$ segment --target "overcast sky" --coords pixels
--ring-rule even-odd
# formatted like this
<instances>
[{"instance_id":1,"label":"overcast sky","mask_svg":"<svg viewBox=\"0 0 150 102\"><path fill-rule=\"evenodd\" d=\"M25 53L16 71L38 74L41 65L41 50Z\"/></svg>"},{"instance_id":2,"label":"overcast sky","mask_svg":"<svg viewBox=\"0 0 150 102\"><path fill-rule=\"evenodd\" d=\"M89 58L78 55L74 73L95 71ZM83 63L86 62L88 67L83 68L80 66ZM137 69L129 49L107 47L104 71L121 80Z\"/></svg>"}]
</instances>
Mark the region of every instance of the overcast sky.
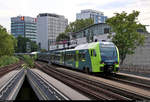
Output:
<instances>
[{"instance_id":1,"label":"overcast sky","mask_svg":"<svg viewBox=\"0 0 150 102\"><path fill-rule=\"evenodd\" d=\"M150 25L150 0L0 0L0 24L9 30L10 30L10 19L11 17L15 17L19 15L26 16L36 17L39 13L53 13L66 16L64 17L69 19L67 20L70 22L71 22L75 21L76 17L76 13L79 13L81 10L86 9L92 9L104 12L104 15L110 17L114 16L114 14L115 12L120 13L123 11L127 11L125 12L130 13L134 10L140 11L139 22L143 24L148 25ZM149 33L150 31L150 26L148 28Z\"/></svg>"}]
</instances>

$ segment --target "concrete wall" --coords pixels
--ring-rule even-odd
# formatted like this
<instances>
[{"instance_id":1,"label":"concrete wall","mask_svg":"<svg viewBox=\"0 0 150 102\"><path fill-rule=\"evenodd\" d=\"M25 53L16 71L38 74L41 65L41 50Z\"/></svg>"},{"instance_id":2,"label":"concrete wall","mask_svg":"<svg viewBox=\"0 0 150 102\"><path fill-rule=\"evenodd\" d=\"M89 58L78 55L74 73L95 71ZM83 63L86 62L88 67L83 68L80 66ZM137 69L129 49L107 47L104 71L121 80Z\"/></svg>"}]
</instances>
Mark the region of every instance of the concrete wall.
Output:
<instances>
[{"instance_id":1,"label":"concrete wall","mask_svg":"<svg viewBox=\"0 0 150 102\"><path fill-rule=\"evenodd\" d=\"M124 61L124 65L123 63L124 66L140 68L150 68L150 34L148 34L144 36L146 36L146 37L144 45L139 47L135 50L135 54L131 55L127 55L126 59Z\"/></svg>"}]
</instances>

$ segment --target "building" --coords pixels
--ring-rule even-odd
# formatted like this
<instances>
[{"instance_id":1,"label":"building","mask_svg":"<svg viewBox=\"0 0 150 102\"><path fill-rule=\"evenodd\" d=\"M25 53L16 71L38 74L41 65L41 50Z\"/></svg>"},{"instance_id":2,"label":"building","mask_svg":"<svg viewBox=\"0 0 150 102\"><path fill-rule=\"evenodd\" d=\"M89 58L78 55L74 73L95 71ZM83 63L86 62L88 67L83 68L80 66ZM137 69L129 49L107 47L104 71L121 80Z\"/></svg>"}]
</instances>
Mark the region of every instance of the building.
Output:
<instances>
[{"instance_id":1,"label":"building","mask_svg":"<svg viewBox=\"0 0 150 102\"><path fill-rule=\"evenodd\" d=\"M89 9L85 9L87 10L81 10L81 13L77 13L76 15L76 19L83 19L92 18L94 20L94 24L101 23L105 23L105 22L107 18L107 16L104 16L103 12L98 11Z\"/></svg>"},{"instance_id":2,"label":"building","mask_svg":"<svg viewBox=\"0 0 150 102\"><path fill-rule=\"evenodd\" d=\"M63 49L64 47L67 48L73 48L77 46L78 45L92 42L97 41L103 41L103 40L107 41L111 41L112 40L108 38L108 34L110 33L111 27L105 23L96 23L98 24L94 24L84 28L76 32L70 33L69 32L70 38L69 44L68 46L68 42L65 42L61 44L56 44L52 46L51 47L52 50L59 49Z\"/></svg>"},{"instance_id":3,"label":"building","mask_svg":"<svg viewBox=\"0 0 150 102\"><path fill-rule=\"evenodd\" d=\"M76 40L77 44L81 44L88 43L98 40L97 41L107 40L108 41L112 40L107 37L110 32L111 28L110 26L105 23L96 23L98 24L94 24L84 28L79 31L75 32L71 34L71 40Z\"/></svg>"},{"instance_id":4,"label":"building","mask_svg":"<svg viewBox=\"0 0 150 102\"><path fill-rule=\"evenodd\" d=\"M37 18L37 26L38 44L42 50L43 49L49 50L50 46L51 45L56 41L56 37L61 33L65 31L66 26L68 25L68 21L64 16L55 14L47 13L42 13L38 15Z\"/></svg>"},{"instance_id":5,"label":"building","mask_svg":"<svg viewBox=\"0 0 150 102\"><path fill-rule=\"evenodd\" d=\"M148 65L150 69L150 34L144 34L145 38L145 41L143 46L139 46L135 49L135 53L132 55L127 55L125 61L124 59L124 64L127 65L132 65L130 66L134 65L132 66L136 65L141 66L145 66L146 69L146 65L148 69Z\"/></svg>"},{"instance_id":6,"label":"building","mask_svg":"<svg viewBox=\"0 0 150 102\"><path fill-rule=\"evenodd\" d=\"M37 41L37 31L36 27L37 25L36 18L34 18L26 16L19 16L15 17L12 17L11 20L11 34L12 34L16 37L18 37L20 34L22 37L26 37L35 42Z\"/></svg>"}]
</instances>

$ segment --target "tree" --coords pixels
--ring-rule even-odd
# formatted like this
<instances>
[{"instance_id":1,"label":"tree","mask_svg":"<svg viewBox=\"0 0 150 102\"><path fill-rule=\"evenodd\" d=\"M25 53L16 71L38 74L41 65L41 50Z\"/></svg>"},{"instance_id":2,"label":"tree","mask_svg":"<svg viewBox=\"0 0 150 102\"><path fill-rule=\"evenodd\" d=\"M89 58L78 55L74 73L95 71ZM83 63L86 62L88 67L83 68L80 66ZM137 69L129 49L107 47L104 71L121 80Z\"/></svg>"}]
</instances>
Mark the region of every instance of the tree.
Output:
<instances>
[{"instance_id":1,"label":"tree","mask_svg":"<svg viewBox=\"0 0 150 102\"><path fill-rule=\"evenodd\" d=\"M139 12L138 11L134 11L130 14L127 14L127 13L123 11L121 14L117 13L115 13L115 16L111 18L107 19L106 23L112 27L112 31L116 33L115 34L112 39L112 42L115 43L119 50L121 62L120 64L123 64L124 59L125 59L127 54L134 54L134 50L135 50L137 46L143 45L145 37L141 34L137 32L138 27L139 28L143 28L146 32L146 30L145 26L139 23L138 24L137 18L139 14Z\"/></svg>"},{"instance_id":2,"label":"tree","mask_svg":"<svg viewBox=\"0 0 150 102\"><path fill-rule=\"evenodd\" d=\"M34 52L32 51L37 51L38 45L34 42L29 39L30 38L23 37L19 35L17 38L17 47L15 49L16 52L18 53L22 52L20 53L26 53L27 51L27 42L30 46L31 50L29 51Z\"/></svg>"},{"instance_id":3,"label":"tree","mask_svg":"<svg viewBox=\"0 0 150 102\"><path fill-rule=\"evenodd\" d=\"M58 37L56 39L57 42L67 40L68 41L69 40L69 36L68 35L64 33L60 33Z\"/></svg>"},{"instance_id":4,"label":"tree","mask_svg":"<svg viewBox=\"0 0 150 102\"><path fill-rule=\"evenodd\" d=\"M0 25L0 57L4 55L13 55L14 51L14 47L16 46L16 42L15 38L11 35L8 34L7 30Z\"/></svg>"},{"instance_id":5,"label":"tree","mask_svg":"<svg viewBox=\"0 0 150 102\"><path fill-rule=\"evenodd\" d=\"M38 45L36 44L37 43L32 41L30 42L31 46L31 52L37 51L38 47Z\"/></svg>"},{"instance_id":6,"label":"tree","mask_svg":"<svg viewBox=\"0 0 150 102\"><path fill-rule=\"evenodd\" d=\"M17 38L17 46L15 50L17 53L25 53L26 51L26 46L27 42L31 42L30 41L28 38L22 37L20 34Z\"/></svg>"},{"instance_id":7,"label":"tree","mask_svg":"<svg viewBox=\"0 0 150 102\"><path fill-rule=\"evenodd\" d=\"M95 23L94 22L93 19L89 18L90 19L85 19L77 20L69 24L66 28L65 33L70 32L75 32L81 30L81 29L91 25Z\"/></svg>"},{"instance_id":8,"label":"tree","mask_svg":"<svg viewBox=\"0 0 150 102\"><path fill-rule=\"evenodd\" d=\"M91 19L85 19L77 20L71 23L66 27L65 32L59 34L59 36L57 36L56 41L58 41L69 40L69 36L68 33L71 32L75 32L81 30L81 29L91 25L95 23L94 22L93 19L89 18Z\"/></svg>"},{"instance_id":9,"label":"tree","mask_svg":"<svg viewBox=\"0 0 150 102\"><path fill-rule=\"evenodd\" d=\"M41 49L40 52L47 52L47 50L45 49Z\"/></svg>"}]
</instances>

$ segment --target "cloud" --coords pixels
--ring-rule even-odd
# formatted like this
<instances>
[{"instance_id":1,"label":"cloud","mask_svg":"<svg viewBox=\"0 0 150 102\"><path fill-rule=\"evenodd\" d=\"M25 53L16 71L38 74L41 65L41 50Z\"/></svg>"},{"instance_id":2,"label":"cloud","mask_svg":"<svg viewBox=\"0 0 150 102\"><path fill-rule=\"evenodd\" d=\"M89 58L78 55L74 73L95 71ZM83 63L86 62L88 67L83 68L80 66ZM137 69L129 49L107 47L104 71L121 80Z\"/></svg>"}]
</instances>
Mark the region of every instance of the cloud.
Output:
<instances>
[{"instance_id":1,"label":"cloud","mask_svg":"<svg viewBox=\"0 0 150 102\"><path fill-rule=\"evenodd\" d=\"M83 9L91 9L98 10L105 13L103 14L111 18L114 14L112 13L116 12L120 13L123 11L127 11L125 12L130 13L134 10L137 10L141 12L139 18L139 19L141 23L149 25L150 23L150 18L149 20L150 15L149 11L150 7L150 0L2 0L4 1L0 1L1 6L0 7L0 24L4 25L8 29L10 29L10 17L12 17L20 15L35 17L40 13L54 13L58 14L63 15L67 18L68 18L69 22L71 22L75 20L76 18L76 13L78 13Z\"/></svg>"},{"instance_id":2,"label":"cloud","mask_svg":"<svg viewBox=\"0 0 150 102\"><path fill-rule=\"evenodd\" d=\"M98 5L97 8L104 9L110 9L119 8L123 8L127 6L131 3L133 2L131 1L127 1L121 0L123 1L119 0L121 1L115 1L107 3L103 5Z\"/></svg>"}]
</instances>

